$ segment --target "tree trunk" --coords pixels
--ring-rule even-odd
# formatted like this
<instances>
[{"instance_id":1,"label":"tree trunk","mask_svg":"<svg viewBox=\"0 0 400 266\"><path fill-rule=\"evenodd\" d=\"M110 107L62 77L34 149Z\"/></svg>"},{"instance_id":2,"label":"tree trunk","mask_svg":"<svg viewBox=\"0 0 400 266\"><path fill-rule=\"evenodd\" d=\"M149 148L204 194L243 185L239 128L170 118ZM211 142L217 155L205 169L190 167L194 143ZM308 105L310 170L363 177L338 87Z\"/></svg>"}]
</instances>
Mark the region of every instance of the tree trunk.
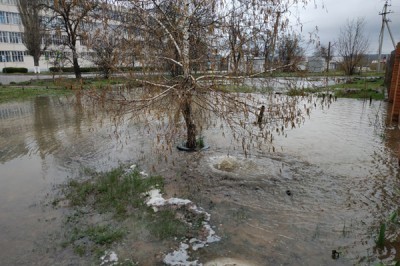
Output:
<instances>
[{"instance_id":1,"label":"tree trunk","mask_svg":"<svg viewBox=\"0 0 400 266\"><path fill-rule=\"evenodd\" d=\"M276 40L278 35L278 31L281 14L281 13L279 10L276 15L276 18L273 29L273 34L271 38L271 42L268 48L268 57L271 56L271 60L270 61L267 57L268 63L267 65L264 65L264 71L266 72L270 70L271 70L272 64L274 60L275 52Z\"/></svg>"},{"instance_id":2,"label":"tree trunk","mask_svg":"<svg viewBox=\"0 0 400 266\"><path fill-rule=\"evenodd\" d=\"M265 41L264 46L264 72L267 72L269 69L270 64L269 59L270 55L269 50L269 46L267 41Z\"/></svg>"},{"instance_id":3,"label":"tree trunk","mask_svg":"<svg viewBox=\"0 0 400 266\"><path fill-rule=\"evenodd\" d=\"M193 116L191 104L191 95L184 95L185 98L182 104L182 112L185 122L187 130L187 134L186 147L190 149L195 149L196 147L196 126L193 120Z\"/></svg>"},{"instance_id":4,"label":"tree trunk","mask_svg":"<svg viewBox=\"0 0 400 266\"><path fill-rule=\"evenodd\" d=\"M39 62L40 55L38 56L34 56L34 72L36 73L40 73Z\"/></svg>"},{"instance_id":5,"label":"tree trunk","mask_svg":"<svg viewBox=\"0 0 400 266\"><path fill-rule=\"evenodd\" d=\"M78 61L78 57L76 51L73 51L73 66L76 79L80 79L82 76L81 77L81 72L80 67Z\"/></svg>"},{"instance_id":6,"label":"tree trunk","mask_svg":"<svg viewBox=\"0 0 400 266\"><path fill-rule=\"evenodd\" d=\"M189 8L189 1L184 6L183 12L186 19L184 21L182 27L182 61L181 59L183 75L182 87L183 93L181 110L184 118L187 130L187 138L186 147L192 149L196 148L196 126L193 120L192 105L192 95L190 91L193 87L192 79L190 71L190 44L189 40L190 36Z\"/></svg>"}]
</instances>

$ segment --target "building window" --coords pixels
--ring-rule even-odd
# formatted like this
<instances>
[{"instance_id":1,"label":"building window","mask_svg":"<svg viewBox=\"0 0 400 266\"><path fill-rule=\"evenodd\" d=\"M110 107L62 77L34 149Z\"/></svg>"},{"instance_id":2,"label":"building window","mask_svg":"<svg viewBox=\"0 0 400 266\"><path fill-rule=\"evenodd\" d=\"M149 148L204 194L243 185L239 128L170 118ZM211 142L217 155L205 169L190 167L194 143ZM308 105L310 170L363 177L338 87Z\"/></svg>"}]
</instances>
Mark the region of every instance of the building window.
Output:
<instances>
[{"instance_id":1,"label":"building window","mask_svg":"<svg viewBox=\"0 0 400 266\"><path fill-rule=\"evenodd\" d=\"M24 62L24 52L22 51L0 51L0 62Z\"/></svg>"},{"instance_id":2,"label":"building window","mask_svg":"<svg viewBox=\"0 0 400 266\"><path fill-rule=\"evenodd\" d=\"M19 44L17 43L22 43L22 33L20 32L12 32L0 31L0 43L14 43Z\"/></svg>"},{"instance_id":3,"label":"building window","mask_svg":"<svg viewBox=\"0 0 400 266\"><path fill-rule=\"evenodd\" d=\"M12 51L12 61L15 62L24 62L24 58L23 53L22 51Z\"/></svg>"},{"instance_id":4,"label":"building window","mask_svg":"<svg viewBox=\"0 0 400 266\"><path fill-rule=\"evenodd\" d=\"M9 15L10 14L9 24L20 24L20 15L17 13L11 13L10 11Z\"/></svg>"},{"instance_id":5,"label":"building window","mask_svg":"<svg viewBox=\"0 0 400 266\"><path fill-rule=\"evenodd\" d=\"M9 43L9 36L8 32L2 31L0 31L0 42L3 43Z\"/></svg>"},{"instance_id":6,"label":"building window","mask_svg":"<svg viewBox=\"0 0 400 266\"><path fill-rule=\"evenodd\" d=\"M0 11L0 24L21 24L21 22L19 13L14 13L10 12Z\"/></svg>"},{"instance_id":7,"label":"building window","mask_svg":"<svg viewBox=\"0 0 400 266\"><path fill-rule=\"evenodd\" d=\"M5 23L8 24L14 24L12 23L11 22L11 13L9 12L5 12Z\"/></svg>"},{"instance_id":8,"label":"building window","mask_svg":"<svg viewBox=\"0 0 400 266\"><path fill-rule=\"evenodd\" d=\"M11 60L10 51L0 51L0 58L1 62L11 62Z\"/></svg>"},{"instance_id":9,"label":"building window","mask_svg":"<svg viewBox=\"0 0 400 266\"><path fill-rule=\"evenodd\" d=\"M66 44L68 39L66 35L56 34L52 34L54 35L49 35L42 39L42 44L48 43L48 44L57 46Z\"/></svg>"},{"instance_id":10,"label":"building window","mask_svg":"<svg viewBox=\"0 0 400 266\"><path fill-rule=\"evenodd\" d=\"M16 0L0 0L0 3L4 4L15 5L17 4Z\"/></svg>"},{"instance_id":11,"label":"building window","mask_svg":"<svg viewBox=\"0 0 400 266\"><path fill-rule=\"evenodd\" d=\"M0 24L6 24L5 15L6 12L2 11L0 11Z\"/></svg>"},{"instance_id":12,"label":"building window","mask_svg":"<svg viewBox=\"0 0 400 266\"><path fill-rule=\"evenodd\" d=\"M20 32L9 32L9 37L10 43L22 43L22 36Z\"/></svg>"}]
</instances>

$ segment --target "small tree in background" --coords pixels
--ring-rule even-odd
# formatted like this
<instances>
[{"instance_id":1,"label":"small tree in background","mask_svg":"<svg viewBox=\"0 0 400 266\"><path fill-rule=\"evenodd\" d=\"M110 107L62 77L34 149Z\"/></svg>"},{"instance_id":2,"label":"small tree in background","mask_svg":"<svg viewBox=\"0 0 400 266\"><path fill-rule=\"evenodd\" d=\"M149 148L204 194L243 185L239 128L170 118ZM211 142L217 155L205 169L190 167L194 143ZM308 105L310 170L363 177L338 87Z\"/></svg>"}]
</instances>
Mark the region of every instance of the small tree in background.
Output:
<instances>
[{"instance_id":1,"label":"small tree in background","mask_svg":"<svg viewBox=\"0 0 400 266\"><path fill-rule=\"evenodd\" d=\"M363 18L358 18L355 20L348 20L346 24L341 28L339 37L337 43L337 53L343 58L342 66L344 70L346 75L353 75L355 72L355 68L359 65L367 51L369 46L369 41L365 34L365 22Z\"/></svg>"},{"instance_id":2,"label":"small tree in background","mask_svg":"<svg viewBox=\"0 0 400 266\"><path fill-rule=\"evenodd\" d=\"M246 22L246 13L247 9L240 1L232 0L232 7L229 11L227 15L225 25L228 37L227 38L227 44L229 48L230 66L233 75L237 75L245 69L240 69L241 63L246 60L246 47L249 41L250 30L245 28L244 25Z\"/></svg>"},{"instance_id":3,"label":"small tree in background","mask_svg":"<svg viewBox=\"0 0 400 266\"><path fill-rule=\"evenodd\" d=\"M46 26L43 21L41 17L43 9L43 0L18 0L17 2L18 12L19 10L22 26L24 27L23 36L22 40L27 49L28 53L33 57L34 63L34 73L40 73L39 61L41 56L47 48L48 44L46 30Z\"/></svg>"},{"instance_id":4,"label":"small tree in background","mask_svg":"<svg viewBox=\"0 0 400 266\"><path fill-rule=\"evenodd\" d=\"M288 72L293 72L298 70L298 66L304 57L304 52L300 45L300 37L295 35L288 34L281 38L278 47L278 61L281 66L283 71Z\"/></svg>"},{"instance_id":5,"label":"small tree in background","mask_svg":"<svg viewBox=\"0 0 400 266\"><path fill-rule=\"evenodd\" d=\"M108 4L105 2L99 4L99 8L95 14L95 23L92 31L91 31L80 38L85 38L85 42L92 52L88 59L100 68L104 78L108 79L112 73L116 71L117 68L127 65L127 54L130 50L134 50L128 44L128 33L123 23L116 23L112 17L113 13L108 11Z\"/></svg>"},{"instance_id":6,"label":"small tree in background","mask_svg":"<svg viewBox=\"0 0 400 266\"><path fill-rule=\"evenodd\" d=\"M92 22L95 17L94 14L99 3L97 0L55 0L51 1L44 1L47 3L41 4L50 15L51 17L52 32L66 36L63 45L67 46L70 49L72 57L70 60L73 66L76 79L77 78L81 78L81 72L79 63L78 43L79 41L84 39L86 34L92 29Z\"/></svg>"}]
</instances>

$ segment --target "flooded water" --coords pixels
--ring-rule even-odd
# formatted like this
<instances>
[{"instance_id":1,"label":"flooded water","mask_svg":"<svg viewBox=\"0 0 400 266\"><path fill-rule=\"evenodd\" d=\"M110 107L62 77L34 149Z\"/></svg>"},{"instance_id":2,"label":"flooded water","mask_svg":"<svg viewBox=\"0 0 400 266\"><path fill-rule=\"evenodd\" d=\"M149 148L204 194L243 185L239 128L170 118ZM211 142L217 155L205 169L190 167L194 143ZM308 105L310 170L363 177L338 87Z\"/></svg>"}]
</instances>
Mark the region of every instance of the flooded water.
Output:
<instances>
[{"instance_id":1,"label":"flooded water","mask_svg":"<svg viewBox=\"0 0 400 266\"><path fill-rule=\"evenodd\" d=\"M375 250L375 240L378 226L397 208L400 188L397 155L399 132L397 127L385 126L387 103L378 101L368 102L356 100L340 99L329 107L316 107L300 127L286 130L284 134L274 136L275 153L254 149L246 159L232 141L216 129L209 129L203 133L212 148L206 152L186 154L173 150L174 164L159 162L160 158L149 151L154 138L143 131L138 123L131 119L115 128L115 121L104 113L91 111L89 106L76 103L74 97L39 97L29 102L0 104L0 244L0 265L88 265L86 259L60 248L58 240L62 231L62 209L54 209L49 205L56 186L78 175L83 167L107 170L121 163L137 163L150 172L154 170L165 176L168 194L190 199L211 214L211 224L221 240L191 254L204 265L223 265L236 263L242 265L372 265L381 258L389 262L400 257L396 243L388 243L384 251ZM151 247L133 251L142 265L153 265L146 262L144 253L151 254ZM332 258L333 250L338 254Z\"/></svg>"},{"instance_id":2,"label":"flooded water","mask_svg":"<svg viewBox=\"0 0 400 266\"><path fill-rule=\"evenodd\" d=\"M329 77L325 77L319 76L321 77L303 77L305 78L297 77L273 78L268 79L262 78L253 78L245 80L245 84L259 89L260 91L264 88L272 88L276 91L284 92L290 89L302 89L320 87L330 86L335 84L342 83L346 80L345 79L341 79Z\"/></svg>"}]
</instances>

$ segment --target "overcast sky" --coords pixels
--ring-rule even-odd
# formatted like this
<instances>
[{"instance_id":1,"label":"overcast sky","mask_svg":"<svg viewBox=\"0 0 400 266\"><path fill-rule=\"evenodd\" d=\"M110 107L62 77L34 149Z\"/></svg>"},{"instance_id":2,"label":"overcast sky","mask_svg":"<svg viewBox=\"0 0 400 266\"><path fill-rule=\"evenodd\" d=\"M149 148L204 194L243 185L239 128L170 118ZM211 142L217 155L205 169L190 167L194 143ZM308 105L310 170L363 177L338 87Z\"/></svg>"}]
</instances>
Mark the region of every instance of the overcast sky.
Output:
<instances>
[{"instance_id":1,"label":"overcast sky","mask_svg":"<svg viewBox=\"0 0 400 266\"><path fill-rule=\"evenodd\" d=\"M385 2L384 0L315 0L317 7L316 9L313 3L309 4L305 10L300 8L300 16L303 26L303 35L308 37L307 33L314 30L317 25L320 44L327 46L329 41L333 44L337 40L341 27L345 24L347 19L363 17L366 23L365 28L365 32L369 39L370 44L368 53L377 54L379 46L379 35L383 18L379 14L383 9ZM389 25L393 35L395 43L400 42L400 2L397 0L392 0L387 3L392 4L387 8L393 12L386 17L390 20ZM385 28L382 53L389 53L394 49L387 28ZM321 7L323 2L324 8Z\"/></svg>"}]
</instances>

